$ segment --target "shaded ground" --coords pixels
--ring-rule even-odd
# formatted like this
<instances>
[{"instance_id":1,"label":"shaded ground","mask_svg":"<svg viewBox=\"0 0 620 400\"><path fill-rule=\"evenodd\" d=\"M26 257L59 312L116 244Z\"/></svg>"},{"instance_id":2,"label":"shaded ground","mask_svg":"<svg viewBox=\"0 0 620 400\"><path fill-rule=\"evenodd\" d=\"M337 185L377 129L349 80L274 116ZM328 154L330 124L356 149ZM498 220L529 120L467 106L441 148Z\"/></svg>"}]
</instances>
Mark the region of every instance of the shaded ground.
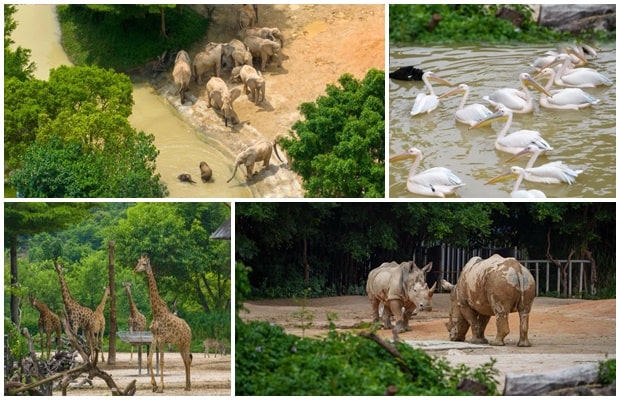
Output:
<instances>
[{"instance_id":1,"label":"shaded ground","mask_svg":"<svg viewBox=\"0 0 620 400\"><path fill-rule=\"evenodd\" d=\"M124 389L132 380L137 379L137 386L136 396L179 396L184 395L199 396L231 396L231 355L214 357L212 353L209 358L204 358L202 353L195 354L192 362L191 375L192 391L184 392L185 380L185 370L179 354L166 352L164 359L165 363L164 383L165 389L163 394L153 393L149 375L146 366L146 354L143 355L143 363L142 374L138 376L137 354L133 355L133 361L129 363L130 353L117 353L115 366L111 367L99 361L99 367L112 375L113 378L119 387ZM89 396L110 395L110 391L104 381L100 379L94 379L92 387L85 385L81 388L70 388L67 392L67 396ZM53 393L60 396L60 390ZM159 376L156 376L157 381L159 385ZM81 377L77 383L81 382Z\"/></svg>"},{"instance_id":2,"label":"shaded ground","mask_svg":"<svg viewBox=\"0 0 620 400\"><path fill-rule=\"evenodd\" d=\"M296 5L277 4L273 5L259 5L259 26L277 27L282 31L285 43L282 52L281 68L270 64L263 73L266 80L266 100L257 106L244 95L235 101L234 107L242 123L225 129L221 116L206 105L205 87L192 82L189 91L194 100L193 106L181 105L173 87L169 73L154 85L193 126L224 144L233 156L262 137L272 140L279 134L287 134L294 123L301 118L297 107L304 102L311 102L324 93L327 84L336 84L339 77L346 72L353 74L356 78L362 79L370 68L385 69L385 50L384 5L368 5L364 4L348 5ZM264 171L251 183L250 188L256 197L303 197L299 176L286 169L272 156L272 165L268 171ZM201 51L208 42L228 42L238 34L237 11L240 5L198 5L193 7L203 14L207 14L207 7L213 7L212 23L204 39L189 49L190 57ZM223 71L222 78L228 80L230 71ZM245 184L243 179L238 173L239 184Z\"/></svg>"},{"instance_id":3,"label":"shaded ground","mask_svg":"<svg viewBox=\"0 0 620 400\"><path fill-rule=\"evenodd\" d=\"M500 347L467 345L460 347L459 343L447 342L448 334L444 325L448 318L449 294L436 294L433 298L433 311L417 314L411 323L413 330L400 335L400 339L422 346L428 341L441 341L439 350L428 350L431 354L445 356L452 364L464 363L473 367L489 361L490 357L497 359L496 367L501 371L500 382L503 387L505 372L539 372L570 367L577 364L605 359L607 355L614 359L616 352L616 300L587 300L544 298L536 298L530 317L529 338L533 345L530 349L517 347L519 325L518 314L510 314L511 333L506 338L506 346ZM346 296L329 298L308 299L305 308L313 314L313 327L304 331L305 336L324 335L328 328L327 313L334 313L339 317L335 324L339 330L353 330L364 322L372 322L369 302L366 296ZM250 313L241 313L244 320L265 320L284 326L288 333L302 335L299 322L292 314L301 310L301 305L290 299L252 301L245 304ZM495 323L492 317L486 331L487 338L496 335ZM380 330L379 335L389 339L392 335L391 330Z\"/></svg>"}]
</instances>

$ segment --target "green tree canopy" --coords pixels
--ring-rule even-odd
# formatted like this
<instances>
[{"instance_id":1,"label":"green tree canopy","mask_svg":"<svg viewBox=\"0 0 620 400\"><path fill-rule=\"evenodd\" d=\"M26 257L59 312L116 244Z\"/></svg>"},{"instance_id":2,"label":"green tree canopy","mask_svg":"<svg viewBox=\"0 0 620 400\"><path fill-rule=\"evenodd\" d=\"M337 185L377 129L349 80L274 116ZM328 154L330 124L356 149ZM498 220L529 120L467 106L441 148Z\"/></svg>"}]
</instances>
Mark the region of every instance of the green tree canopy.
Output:
<instances>
[{"instance_id":1,"label":"green tree canopy","mask_svg":"<svg viewBox=\"0 0 620 400\"><path fill-rule=\"evenodd\" d=\"M349 74L342 75L338 81L340 86L328 85L326 91L328 95L319 97L315 103L304 103L299 107L304 119L295 123L292 128L295 132L295 137L283 139L282 144L293 160L291 168L303 177L308 197L384 197L384 135L385 129L384 110L385 84L383 71L371 69L363 80L359 81Z\"/></svg>"},{"instance_id":2,"label":"green tree canopy","mask_svg":"<svg viewBox=\"0 0 620 400\"><path fill-rule=\"evenodd\" d=\"M30 80L22 81L12 78L5 84L8 90L5 96L5 162L9 168L14 169L8 181L24 197L163 197L168 193L155 171L155 162L158 152L153 143L154 137L132 128L127 118L131 113L133 102L131 81L126 75L92 66L78 67L63 66L50 71L49 81Z\"/></svg>"}]
</instances>

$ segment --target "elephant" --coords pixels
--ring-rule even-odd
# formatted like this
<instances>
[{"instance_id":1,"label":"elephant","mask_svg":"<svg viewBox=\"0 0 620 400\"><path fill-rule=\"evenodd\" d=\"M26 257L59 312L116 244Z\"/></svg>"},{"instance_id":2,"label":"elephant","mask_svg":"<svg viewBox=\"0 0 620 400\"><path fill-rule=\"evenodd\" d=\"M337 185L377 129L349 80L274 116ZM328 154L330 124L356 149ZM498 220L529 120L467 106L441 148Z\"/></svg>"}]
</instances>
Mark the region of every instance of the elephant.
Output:
<instances>
[{"instance_id":1,"label":"elephant","mask_svg":"<svg viewBox=\"0 0 620 400\"><path fill-rule=\"evenodd\" d=\"M232 103L241 95L241 89L238 87L229 90L225 82L220 77L213 77L208 80L206 87L208 96L208 107L212 107L214 102L217 108L221 110L224 118L225 126L228 126L229 119L233 125L239 122L239 120L233 108Z\"/></svg>"},{"instance_id":2,"label":"elephant","mask_svg":"<svg viewBox=\"0 0 620 400\"><path fill-rule=\"evenodd\" d=\"M232 177L226 182L229 183L234 178L238 168L241 165L245 165L247 173L246 179L250 179L253 175L254 163L262 161L265 168L269 168L270 159L272 154L272 145L269 141L262 139L252 145L245 150L238 154L235 160L235 166Z\"/></svg>"},{"instance_id":3,"label":"elephant","mask_svg":"<svg viewBox=\"0 0 620 400\"><path fill-rule=\"evenodd\" d=\"M201 179L203 183L206 183L212 180L212 170L209 166L205 161L201 161L199 165L199 166L201 173Z\"/></svg>"},{"instance_id":4,"label":"elephant","mask_svg":"<svg viewBox=\"0 0 620 400\"><path fill-rule=\"evenodd\" d=\"M186 173L183 173L179 175L178 178L181 182L188 182L194 184L196 184L195 180L194 182L190 174Z\"/></svg>"},{"instance_id":5,"label":"elephant","mask_svg":"<svg viewBox=\"0 0 620 400\"><path fill-rule=\"evenodd\" d=\"M234 67L231 71L230 78L230 82L233 83L237 82L241 82L240 72L242 67L243 66L237 66L239 67Z\"/></svg>"},{"instance_id":6,"label":"elephant","mask_svg":"<svg viewBox=\"0 0 620 400\"><path fill-rule=\"evenodd\" d=\"M282 32L278 28L258 27L250 27L252 28L247 28L240 31L240 35L243 39L248 36L254 36L263 38L271 40L279 43L282 48L284 43Z\"/></svg>"},{"instance_id":7,"label":"elephant","mask_svg":"<svg viewBox=\"0 0 620 400\"><path fill-rule=\"evenodd\" d=\"M198 84L202 84L202 75L210 70L214 70L215 76L220 77L221 75L222 44L218 43L208 43L204 52L199 52L194 58L193 65L193 69L196 81Z\"/></svg>"},{"instance_id":8,"label":"elephant","mask_svg":"<svg viewBox=\"0 0 620 400\"><path fill-rule=\"evenodd\" d=\"M248 48L254 58L261 58L261 70L264 70L271 56L277 59L277 65L279 68L280 64L279 55L281 48L279 43L271 40L258 37L254 36L248 36L243 39L244 43Z\"/></svg>"},{"instance_id":9,"label":"elephant","mask_svg":"<svg viewBox=\"0 0 620 400\"><path fill-rule=\"evenodd\" d=\"M252 64L252 55L245 44L238 39L232 39L230 42L223 44L222 51L222 59L225 60L225 64L229 64L235 67L241 66L243 65Z\"/></svg>"},{"instance_id":10,"label":"elephant","mask_svg":"<svg viewBox=\"0 0 620 400\"><path fill-rule=\"evenodd\" d=\"M285 163L286 167L290 169L291 162L291 158L289 154L287 153L283 153L286 157L286 164L284 161L280 156L278 152L277 146L280 145L281 148L281 140L285 138L287 136L283 134L278 134L275 138L273 142L273 148L275 152L276 156L281 163Z\"/></svg>"},{"instance_id":11,"label":"elephant","mask_svg":"<svg viewBox=\"0 0 620 400\"><path fill-rule=\"evenodd\" d=\"M257 7L250 5L244 5L239 8L238 15L238 23L241 30L247 27L253 27L258 21Z\"/></svg>"},{"instance_id":12,"label":"elephant","mask_svg":"<svg viewBox=\"0 0 620 400\"><path fill-rule=\"evenodd\" d=\"M251 93L253 99L256 104L260 101L264 101L265 97L265 87L266 83L264 79L259 72L257 72L255 68L249 65L245 65L241 67L240 74L241 81L244 83L244 91L247 95Z\"/></svg>"},{"instance_id":13,"label":"elephant","mask_svg":"<svg viewBox=\"0 0 620 400\"><path fill-rule=\"evenodd\" d=\"M172 74L175 85L179 86L180 101L183 103L185 94L189 86L191 79L192 74L191 61L188 53L184 50L180 50L176 55L175 62Z\"/></svg>"}]
</instances>

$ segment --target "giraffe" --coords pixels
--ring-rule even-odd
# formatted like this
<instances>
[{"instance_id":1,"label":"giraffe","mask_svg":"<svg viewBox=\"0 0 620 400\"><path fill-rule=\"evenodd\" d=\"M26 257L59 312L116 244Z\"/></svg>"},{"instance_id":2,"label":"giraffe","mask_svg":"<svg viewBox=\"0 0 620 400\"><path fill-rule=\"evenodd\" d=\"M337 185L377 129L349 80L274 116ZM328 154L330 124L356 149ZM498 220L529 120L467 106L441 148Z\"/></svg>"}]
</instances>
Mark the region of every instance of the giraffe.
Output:
<instances>
[{"instance_id":1,"label":"giraffe","mask_svg":"<svg viewBox=\"0 0 620 400\"><path fill-rule=\"evenodd\" d=\"M83 306L76 301L71 295L62 273L63 268L61 264L56 262L55 265L55 269L58 274L64 304L70 323L72 331L77 335L78 329L82 329L82 333L87 339L91 354L94 350L94 342L92 333L90 330L90 323L93 317L93 312L90 308Z\"/></svg>"},{"instance_id":2,"label":"giraffe","mask_svg":"<svg viewBox=\"0 0 620 400\"><path fill-rule=\"evenodd\" d=\"M35 296L30 296L30 301L33 307L34 307L39 311L40 315L38 322L38 324L41 340L42 358L46 347L47 349L47 359L50 359L51 347L51 336L55 332L57 348L61 347L61 336L62 330L60 320L58 316L50 310L46 304L37 300ZM46 335L46 342L47 346L44 348L44 335Z\"/></svg>"},{"instance_id":3,"label":"giraffe","mask_svg":"<svg viewBox=\"0 0 620 400\"><path fill-rule=\"evenodd\" d=\"M177 348L183 360L185 366L186 380L185 391L191 391L190 368L192 357L190 352L191 336L191 330L188 324L182 319L172 314L168 309L166 304L159 295L155 278L153 274L149 259L146 255L142 255L133 272L146 272L149 286L149 297L153 315L153 319L150 325L150 329L153 337L151 345L149 349L147 364L151 377L151 383L153 387L153 392L163 393L164 387L163 377L164 375L164 346L168 343L173 343ZM158 389L153 370L152 360L153 352L157 348L160 356L159 363L159 368L161 387Z\"/></svg>"},{"instance_id":4,"label":"giraffe","mask_svg":"<svg viewBox=\"0 0 620 400\"><path fill-rule=\"evenodd\" d=\"M130 314L128 320L128 327L130 332L140 332L146 330L146 317L142 314L141 314L133 300L132 297L130 288L132 284L131 282L123 282L128 298L130 309ZM132 360L133 354L133 346L131 346L130 361Z\"/></svg>"},{"instance_id":5,"label":"giraffe","mask_svg":"<svg viewBox=\"0 0 620 400\"><path fill-rule=\"evenodd\" d=\"M103 343L103 338L105 327L105 320L104 311L105 307L110 291L109 287L104 287L104 294L102 299L100 303L97 307L92 316L92 318L89 324L89 329L94 338L97 347L101 352L102 363L106 360L104 358Z\"/></svg>"}]
</instances>

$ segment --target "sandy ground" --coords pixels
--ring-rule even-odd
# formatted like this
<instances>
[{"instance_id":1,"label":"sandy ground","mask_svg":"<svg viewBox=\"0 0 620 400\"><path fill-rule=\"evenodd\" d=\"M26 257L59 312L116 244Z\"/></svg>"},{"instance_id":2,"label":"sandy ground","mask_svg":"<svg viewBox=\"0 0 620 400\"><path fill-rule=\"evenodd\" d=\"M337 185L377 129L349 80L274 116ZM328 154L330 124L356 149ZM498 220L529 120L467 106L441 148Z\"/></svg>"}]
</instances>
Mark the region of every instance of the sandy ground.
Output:
<instances>
[{"instance_id":1,"label":"sandy ground","mask_svg":"<svg viewBox=\"0 0 620 400\"><path fill-rule=\"evenodd\" d=\"M200 396L231 396L231 355L215 357L212 353L207 359L202 353L193 354L191 373L192 390L188 392L184 391L185 381L185 370L179 354L166 352L164 357L165 365L164 381L165 389L163 394L153 393L149 375L146 366L146 354L143 354L143 367L140 376L138 371L137 355L134 351L133 361L129 363L130 353L116 353L116 366L108 366L100 361L98 365L103 370L111 374L118 387L125 388L132 380L137 379L137 386L136 396L179 396L183 395ZM93 380L93 388L87 384L80 388L74 387L82 381L80 377L75 384L71 384L67 392L67 396L89 396L110 395L110 391L104 381L97 378ZM159 386L159 376L155 377ZM60 396L60 391L53 393Z\"/></svg>"},{"instance_id":2,"label":"sandy ground","mask_svg":"<svg viewBox=\"0 0 620 400\"><path fill-rule=\"evenodd\" d=\"M424 347L432 354L446 357L453 364L463 363L472 366L477 366L493 358L497 360L496 366L500 371L499 382L503 388L505 372L523 373L547 371L571 367L581 363L596 362L607 357L616 358L616 303L614 299L594 301L570 299L536 298L530 317L529 338L533 345L530 349L517 347L519 325L518 314L510 314L511 333L506 337L506 347L478 346L465 343L448 342L448 334L444 325L448 317L449 294L436 294L433 298L433 311L420 313L412 319L412 331L401 334L400 339L417 346ZM284 326L288 332L308 337L325 334L328 328L327 313L335 313L338 317L336 324L338 329L353 330L362 322L371 322L370 301L364 296L346 296L342 297L311 299L307 300L307 310L313 314L313 327L302 332L292 314L301 310L300 305L289 299L256 301L245 303L249 313L241 314L244 320L266 320ZM493 317L486 330L487 338L494 336L496 331ZM390 330L380 330L381 337L390 338L392 334Z\"/></svg>"},{"instance_id":3,"label":"sandy ground","mask_svg":"<svg viewBox=\"0 0 620 400\"><path fill-rule=\"evenodd\" d=\"M361 4L353 5L316 5L302 4L296 5L276 4L272 5L259 5L259 26L276 27L282 31L284 38L280 68L274 63L267 66L263 74L266 80L266 100L256 105L246 95L242 95L232 104L242 123L226 128L219 114L207 107L205 85L190 84L189 94L194 104L181 105L172 85L170 72L154 83L156 88L197 129L221 142L234 156L261 137L272 141L278 134L288 134L293 124L301 118L298 108L301 103L315 101L319 95L323 95L327 84L337 84L337 79L346 71L361 80L370 68L385 69L385 6ZM261 172L249 185L255 197L303 197L300 178L285 167L274 155L269 169ZM211 25L205 37L188 50L191 58L209 42L225 43L237 37L238 30L237 15L238 5L193 6L200 12L206 13L206 7L214 7ZM224 69L221 77L227 81L231 73Z\"/></svg>"}]
</instances>

